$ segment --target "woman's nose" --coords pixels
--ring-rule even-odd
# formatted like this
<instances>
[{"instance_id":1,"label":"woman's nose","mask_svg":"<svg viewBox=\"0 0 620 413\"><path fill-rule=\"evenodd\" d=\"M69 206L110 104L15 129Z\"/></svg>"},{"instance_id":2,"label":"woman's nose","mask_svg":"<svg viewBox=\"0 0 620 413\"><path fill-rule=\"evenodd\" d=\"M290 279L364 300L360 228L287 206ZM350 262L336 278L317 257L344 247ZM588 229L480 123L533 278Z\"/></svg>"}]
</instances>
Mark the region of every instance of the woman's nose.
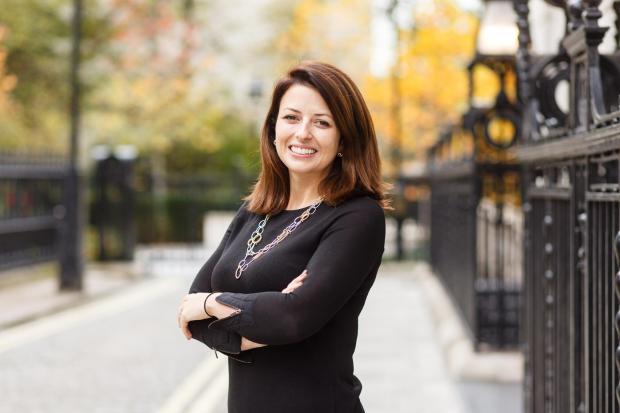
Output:
<instances>
[{"instance_id":1,"label":"woman's nose","mask_svg":"<svg viewBox=\"0 0 620 413\"><path fill-rule=\"evenodd\" d=\"M306 139L310 137L311 137L310 127L310 123L305 121L298 123L298 127L296 131L296 137L299 139Z\"/></svg>"}]
</instances>

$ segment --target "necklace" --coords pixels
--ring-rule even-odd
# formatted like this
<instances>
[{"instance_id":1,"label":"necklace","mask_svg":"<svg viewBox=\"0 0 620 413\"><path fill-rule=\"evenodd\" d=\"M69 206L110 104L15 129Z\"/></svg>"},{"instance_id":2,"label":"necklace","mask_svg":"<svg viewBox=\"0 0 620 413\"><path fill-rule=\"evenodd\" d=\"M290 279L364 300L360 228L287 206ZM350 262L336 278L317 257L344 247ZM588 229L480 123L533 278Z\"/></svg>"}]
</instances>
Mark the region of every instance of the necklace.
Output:
<instances>
[{"instance_id":1,"label":"necklace","mask_svg":"<svg viewBox=\"0 0 620 413\"><path fill-rule=\"evenodd\" d=\"M302 214L297 217L271 242L263 247L258 251L254 253L254 247L261 241L263 232L266 224L270 216L268 213L264 219L259 222L257 227L248 240L245 257L241 260L239 262L235 272L235 278L239 279L244 271L248 268L249 264L273 248L283 240L296 229L303 222L316 212L318 206L322 203L323 199L321 197L319 200L308 207Z\"/></svg>"}]
</instances>

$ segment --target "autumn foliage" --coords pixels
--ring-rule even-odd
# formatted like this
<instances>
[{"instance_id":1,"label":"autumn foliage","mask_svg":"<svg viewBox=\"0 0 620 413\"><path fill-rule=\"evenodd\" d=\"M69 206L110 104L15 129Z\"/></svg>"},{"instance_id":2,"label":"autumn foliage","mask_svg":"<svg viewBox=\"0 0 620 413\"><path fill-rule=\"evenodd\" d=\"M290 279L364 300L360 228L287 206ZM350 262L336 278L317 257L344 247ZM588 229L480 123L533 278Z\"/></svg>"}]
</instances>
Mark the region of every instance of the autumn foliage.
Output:
<instances>
[{"instance_id":1,"label":"autumn foliage","mask_svg":"<svg viewBox=\"0 0 620 413\"><path fill-rule=\"evenodd\" d=\"M378 133L387 149L394 143L396 131L395 122L400 121L402 157L407 168L407 161L424 159L426 149L435 142L442 127L447 124L457 121L466 106L468 89L466 66L473 57L477 21L474 15L460 10L452 0L437 0L428 6L414 11L412 29L401 30L400 59L399 70L395 72L399 82L401 98L400 119L395 119L390 109L393 97L393 87L389 84L393 79L368 76L365 83L366 94L372 108Z\"/></svg>"}]
</instances>

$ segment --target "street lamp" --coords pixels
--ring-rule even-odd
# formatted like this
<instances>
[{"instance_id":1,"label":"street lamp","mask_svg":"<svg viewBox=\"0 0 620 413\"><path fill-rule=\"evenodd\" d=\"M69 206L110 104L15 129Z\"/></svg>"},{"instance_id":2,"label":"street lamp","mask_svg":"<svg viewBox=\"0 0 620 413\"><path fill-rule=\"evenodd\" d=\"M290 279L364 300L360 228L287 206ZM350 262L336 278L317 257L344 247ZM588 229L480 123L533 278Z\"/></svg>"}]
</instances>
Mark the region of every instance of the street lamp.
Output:
<instances>
[{"instance_id":1,"label":"street lamp","mask_svg":"<svg viewBox=\"0 0 620 413\"><path fill-rule=\"evenodd\" d=\"M514 56L518 48L518 29L516 24L517 18L512 1L504 0L487 0L485 3L485 8L483 16L480 23L477 39L477 53L483 56Z\"/></svg>"},{"instance_id":2,"label":"street lamp","mask_svg":"<svg viewBox=\"0 0 620 413\"><path fill-rule=\"evenodd\" d=\"M520 114L516 104L512 102L507 92L507 84L510 79L509 74L515 72L515 55L518 49L518 36L517 17L512 0L486 0L484 12L480 24L477 38L476 55L470 66L471 71L478 65L485 66L492 70L499 79L499 90L496 95L492 107L485 111L480 119L481 133L488 145L497 149L505 149L515 143L520 132Z\"/></svg>"}]
</instances>

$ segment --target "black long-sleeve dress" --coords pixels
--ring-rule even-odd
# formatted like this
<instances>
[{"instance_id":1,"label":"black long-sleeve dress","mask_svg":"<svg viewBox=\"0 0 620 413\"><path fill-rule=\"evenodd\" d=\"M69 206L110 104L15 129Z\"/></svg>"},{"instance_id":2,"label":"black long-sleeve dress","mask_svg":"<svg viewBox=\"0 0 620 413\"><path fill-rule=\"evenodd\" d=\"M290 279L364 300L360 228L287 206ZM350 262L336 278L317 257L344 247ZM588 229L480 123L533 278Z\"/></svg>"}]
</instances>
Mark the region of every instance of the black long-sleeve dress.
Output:
<instances>
[{"instance_id":1,"label":"black long-sleeve dress","mask_svg":"<svg viewBox=\"0 0 620 413\"><path fill-rule=\"evenodd\" d=\"M354 375L352 356L356 346L358 316L374 281L382 258L385 236L385 219L383 210L377 201L367 196L357 196L334 207L322 203L313 214L277 246L250 264L239 279L234 278L237 264L245 255L248 239L263 216L248 212L243 205L236 214L218 248L200 270L190 288L190 293L214 291L225 292L216 298L218 302L236 308L239 312L221 320L210 319L189 322L193 337L229 356L229 382L228 405L229 413L356 413L364 411L359 399L361 384ZM306 208L287 210L270 217L255 251L270 242ZM291 293L283 295L282 290L305 269L309 273L303 284ZM269 346L240 352L240 336Z\"/></svg>"}]
</instances>

